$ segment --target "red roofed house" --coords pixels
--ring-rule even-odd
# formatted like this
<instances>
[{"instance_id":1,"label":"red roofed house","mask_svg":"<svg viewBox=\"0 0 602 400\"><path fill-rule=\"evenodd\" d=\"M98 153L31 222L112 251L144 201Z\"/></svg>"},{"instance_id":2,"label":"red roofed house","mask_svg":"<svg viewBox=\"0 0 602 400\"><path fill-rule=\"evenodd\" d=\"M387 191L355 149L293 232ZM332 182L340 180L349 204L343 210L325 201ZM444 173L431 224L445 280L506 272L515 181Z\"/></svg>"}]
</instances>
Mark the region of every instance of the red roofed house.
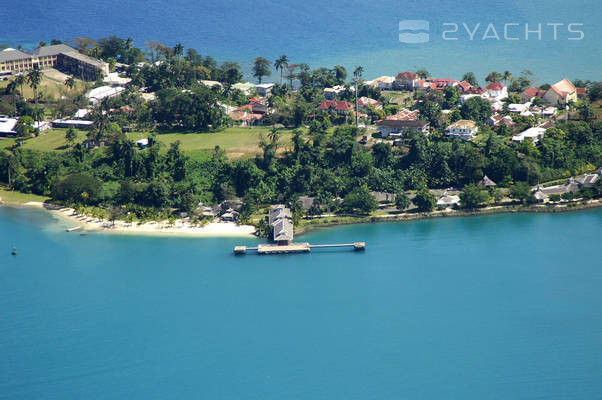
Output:
<instances>
[{"instance_id":1,"label":"red roofed house","mask_svg":"<svg viewBox=\"0 0 602 400\"><path fill-rule=\"evenodd\" d=\"M501 100L508 97L508 94L506 85L502 83L493 82L488 84L485 88L487 97L492 100L496 101Z\"/></svg>"},{"instance_id":2,"label":"red roofed house","mask_svg":"<svg viewBox=\"0 0 602 400\"><path fill-rule=\"evenodd\" d=\"M487 123L489 125L493 127L504 125L510 127L514 125L512 118L509 116L505 116L496 113L488 118Z\"/></svg>"},{"instance_id":3,"label":"red roofed house","mask_svg":"<svg viewBox=\"0 0 602 400\"><path fill-rule=\"evenodd\" d=\"M549 90L544 94L543 99L548 103L554 105L565 105L571 101L576 102L577 100L577 90L573 85L568 79L564 78L563 80L558 82L551 86Z\"/></svg>"},{"instance_id":4,"label":"red roofed house","mask_svg":"<svg viewBox=\"0 0 602 400\"><path fill-rule=\"evenodd\" d=\"M415 110L412 111L405 108L401 110L397 113L398 114L391 115L385 118L387 120L405 120L409 121L412 120L416 120L418 119L419 111Z\"/></svg>"},{"instance_id":5,"label":"red roofed house","mask_svg":"<svg viewBox=\"0 0 602 400\"><path fill-rule=\"evenodd\" d=\"M418 75L409 71L405 71L407 72L398 73L392 86L396 89L410 90L414 90L417 86L417 84L419 79Z\"/></svg>"},{"instance_id":6,"label":"red roofed house","mask_svg":"<svg viewBox=\"0 0 602 400\"><path fill-rule=\"evenodd\" d=\"M545 94L546 91L534 87L530 87L521 93L521 98L525 104L527 102L532 102L535 97L539 97L542 98Z\"/></svg>"},{"instance_id":7,"label":"red roofed house","mask_svg":"<svg viewBox=\"0 0 602 400\"><path fill-rule=\"evenodd\" d=\"M363 96L358 99L358 107L363 108L365 108L369 106L374 108L375 109L382 109L382 102L378 101L374 99Z\"/></svg>"},{"instance_id":8,"label":"red roofed house","mask_svg":"<svg viewBox=\"0 0 602 400\"><path fill-rule=\"evenodd\" d=\"M344 115L350 111L353 111L354 107L352 104L346 101L331 100L327 100L322 102L318 108L319 110L329 112L335 112L338 114Z\"/></svg>"},{"instance_id":9,"label":"red roofed house","mask_svg":"<svg viewBox=\"0 0 602 400\"><path fill-rule=\"evenodd\" d=\"M578 98L581 99L587 98L586 97L587 93L587 89L585 88L576 88Z\"/></svg>"},{"instance_id":10,"label":"red roofed house","mask_svg":"<svg viewBox=\"0 0 602 400\"><path fill-rule=\"evenodd\" d=\"M452 87L458 85L459 83L457 80L453 79L433 79L431 85L430 83L430 88L432 89L439 90L443 90L447 87Z\"/></svg>"},{"instance_id":11,"label":"red roofed house","mask_svg":"<svg viewBox=\"0 0 602 400\"><path fill-rule=\"evenodd\" d=\"M471 88L472 88L472 85L466 81L461 81L463 82L459 82L458 85L460 92L463 94Z\"/></svg>"},{"instance_id":12,"label":"red roofed house","mask_svg":"<svg viewBox=\"0 0 602 400\"><path fill-rule=\"evenodd\" d=\"M240 126L251 126L262 119L263 115L261 114L250 113L245 111L234 111L229 114L230 119L233 121L240 122ZM245 107L247 106L242 106Z\"/></svg>"}]
</instances>

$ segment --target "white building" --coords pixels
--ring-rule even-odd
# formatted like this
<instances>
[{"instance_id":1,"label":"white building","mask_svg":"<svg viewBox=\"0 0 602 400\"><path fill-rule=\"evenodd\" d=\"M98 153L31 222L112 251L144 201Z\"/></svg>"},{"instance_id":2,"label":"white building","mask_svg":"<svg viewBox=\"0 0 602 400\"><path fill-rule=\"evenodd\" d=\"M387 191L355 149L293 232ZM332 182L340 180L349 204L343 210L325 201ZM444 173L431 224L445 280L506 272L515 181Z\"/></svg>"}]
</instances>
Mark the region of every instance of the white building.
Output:
<instances>
[{"instance_id":1,"label":"white building","mask_svg":"<svg viewBox=\"0 0 602 400\"><path fill-rule=\"evenodd\" d=\"M445 131L445 135L454 138L459 138L464 140L468 140L473 139L478 131L478 126L474 121L468 120L460 120L453 123L447 127Z\"/></svg>"},{"instance_id":2,"label":"white building","mask_svg":"<svg viewBox=\"0 0 602 400\"><path fill-rule=\"evenodd\" d=\"M485 96L492 101L499 101L504 99L508 97L508 94L506 85L502 83L492 83L494 82L488 84L485 88Z\"/></svg>"},{"instance_id":3,"label":"white building","mask_svg":"<svg viewBox=\"0 0 602 400\"><path fill-rule=\"evenodd\" d=\"M274 86L274 83L263 83L265 84L260 84L256 85L256 89L259 96L264 97L268 97L271 93Z\"/></svg>"},{"instance_id":4,"label":"white building","mask_svg":"<svg viewBox=\"0 0 602 400\"><path fill-rule=\"evenodd\" d=\"M523 142L525 139L529 138L535 143L541 138L543 137L546 130L545 128L537 127L532 127L522 132L517 135L512 137L512 141L519 143Z\"/></svg>"},{"instance_id":5,"label":"white building","mask_svg":"<svg viewBox=\"0 0 602 400\"><path fill-rule=\"evenodd\" d=\"M18 120L14 118L10 118L5 116L0 116L0 136L14 136L16 135L16 131L15 129L18 122Z\"/></svg>"},{"instance_id":6,"label":"white building","mask_svg":"<svg viewBox=\"0 0 602 400\"><path fill-rule=\"evenodd\" d=\"M126 89L122 87L102 86L97 88L93 89L86 95L89 99L90 103L94 105L99 103L105 98L115 97L121 94Z\"/></svg>"}]
</instances>

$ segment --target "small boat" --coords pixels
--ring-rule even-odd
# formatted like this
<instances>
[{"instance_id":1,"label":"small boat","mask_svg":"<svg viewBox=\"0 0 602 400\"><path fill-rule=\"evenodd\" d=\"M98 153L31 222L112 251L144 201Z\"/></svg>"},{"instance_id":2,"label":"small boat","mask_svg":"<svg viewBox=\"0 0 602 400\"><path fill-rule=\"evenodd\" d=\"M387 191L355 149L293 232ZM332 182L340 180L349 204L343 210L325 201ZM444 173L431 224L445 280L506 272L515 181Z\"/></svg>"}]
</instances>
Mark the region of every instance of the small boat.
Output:
<instances>
[{"instance_id":1,"label":"small boat","mask_svg":"<svg viewBox=\"0 0 602 400\"><path fill-rule=\"evenodd\" d=\"M76 226L78 227L74 227L66 229L66 232L71 232L80 230L83 228L80 226Z\"/></svg>"},{"instance_id":2,"label":"small boat","mask_svg":"<svg viewBox=\"0 0 602 400\"><path fill-rule=\"evenodd\" d=\"M19 253L18 252L17 249L13 247L12 251L11 252L12 255L15 256Z\"/></svg>"}]
</instances>

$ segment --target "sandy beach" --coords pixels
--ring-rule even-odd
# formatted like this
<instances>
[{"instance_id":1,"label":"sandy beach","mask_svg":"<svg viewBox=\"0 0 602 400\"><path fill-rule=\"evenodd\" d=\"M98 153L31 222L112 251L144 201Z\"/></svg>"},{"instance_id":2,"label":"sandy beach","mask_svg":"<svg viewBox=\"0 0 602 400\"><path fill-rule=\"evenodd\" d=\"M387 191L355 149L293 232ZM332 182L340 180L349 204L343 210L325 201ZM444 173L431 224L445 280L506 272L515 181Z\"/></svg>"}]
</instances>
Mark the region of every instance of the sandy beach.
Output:
<instances>
[{"instance_id":1,"label":"sandy beach","mask_svg":"<svg viewBox=\"0 0 602 400\"><path fill-rule=\"evenodd\" d=\"M203 237L241 237L252 236L255 231L255 227L248 225L239 225L233 222L212 222L203 226L194 225L187 220L178 220L171 225L167 220L159 222L153 221L144 223L119 221L110 221L79 214L72 208L61 207L39 202L28 202L20 205L24 206L44 209L52 213L69 221L74 225L70 228L79 228L77 232L90 232L122 234L149 235L172 235L176 236L181 235Z\"/></svg>"}]
</instances>

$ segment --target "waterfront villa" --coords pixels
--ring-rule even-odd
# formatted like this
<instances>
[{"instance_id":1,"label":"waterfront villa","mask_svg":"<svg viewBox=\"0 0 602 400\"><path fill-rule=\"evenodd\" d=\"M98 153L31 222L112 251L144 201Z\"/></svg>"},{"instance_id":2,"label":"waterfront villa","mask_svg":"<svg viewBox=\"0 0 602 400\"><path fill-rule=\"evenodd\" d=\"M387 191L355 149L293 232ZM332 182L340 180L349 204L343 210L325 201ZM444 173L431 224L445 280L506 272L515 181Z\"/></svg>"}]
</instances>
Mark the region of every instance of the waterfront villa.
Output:
<instances>
[{"instance_id":1,"label":"waterfront villa","mask_svg":"<svg viewBox=\"0 0 602 400\"><path fill-rule=\"evenodd\" d=\"M499 101L504 99L508 97L508 93L507 88L505 84L496 82L493 82L488 84L485 88L485 96L492 101Z\"/></svg>"},{"instance_id":2,"label":"waterfront villa","mask_svg":"<svg viewBox=\"0 0 602 400\"><path fill-rule=\"evenodd\" d=\"M418 81L419 77L416 73L408 71L404 72L398 73L393 84L393 88L397 89L406 90L414 90L417 86Z\"/></svg>"},{"instance_id":3,"label":"waterfront villa","mask_svg":"<svg viewBox=\"0 0 602 400\"><path fill-rule=\"evenodd\" d=\"M460 202L460 197L456 195L450 195L446 192L444 192L439 198L436 203L439 209L440 208L446 208L455 206L459 204Z\"/></svg>"},{"instance_id":4,"label":"waterfront villa","mask_svg":"<svg viewBox=\"0 0 602 400\"><path fill-rule=\"evenodd\" d=\"M478 127L475 121L467 120L460 120L453 123L446 128L445 133L446 136L454 138L459 138L464 140L468 140L473 139L478 131Z\"/></svg>"},{"instance_id":5,"label":"waterfront villa","mask_svg":"<svg viewBox=\"0 0 602 400\"><path fill-rule=\"evenodd\" d=\"M572 101L573 102L577 102L577 90L570 81L566 77L564 79L554 84L550 88L543 97L543 100L550 104L555 105L565 105Z\"/></svg>"}]
</instances>

